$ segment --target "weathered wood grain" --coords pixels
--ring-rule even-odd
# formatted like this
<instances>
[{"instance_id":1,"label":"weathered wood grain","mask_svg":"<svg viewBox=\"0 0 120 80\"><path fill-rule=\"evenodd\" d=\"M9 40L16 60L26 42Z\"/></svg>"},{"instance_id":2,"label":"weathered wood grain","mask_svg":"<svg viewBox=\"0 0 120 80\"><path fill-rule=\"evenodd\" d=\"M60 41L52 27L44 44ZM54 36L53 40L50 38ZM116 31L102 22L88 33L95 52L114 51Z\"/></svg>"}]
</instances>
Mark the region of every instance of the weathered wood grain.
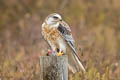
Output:
<instances>
[{"instance_id":1,"label":"weathered wood grain","mask_svg":"<svg viewBox=\"0 0 120 80\"><path fill-rule=\"evenodd\" d=\"M56 56L41 56L40 59L40 80L68 80L68 60L66 55L62 56L58 56L60 57Z\"/></svg>"}]
</instances>

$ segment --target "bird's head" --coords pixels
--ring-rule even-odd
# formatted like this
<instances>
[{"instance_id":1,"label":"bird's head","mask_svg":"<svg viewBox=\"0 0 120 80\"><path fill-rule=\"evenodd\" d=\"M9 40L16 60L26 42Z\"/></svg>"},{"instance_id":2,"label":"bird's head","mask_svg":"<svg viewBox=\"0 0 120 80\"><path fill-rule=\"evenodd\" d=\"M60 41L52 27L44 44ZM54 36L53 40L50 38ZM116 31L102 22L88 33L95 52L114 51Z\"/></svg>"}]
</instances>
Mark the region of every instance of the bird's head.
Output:
<instances>
[{"instance_id":1,"label":"bird's head","mask_svg":"<svg viewBox=\"0 0 120 80\"><path fill-rule=\"evenodd\" d=\"M62 17L58 14L56 13L55 13L48 15L48 16L45 21L48 25L59 25L59 22L62 21Z\"/></svg>"}]
</instances>

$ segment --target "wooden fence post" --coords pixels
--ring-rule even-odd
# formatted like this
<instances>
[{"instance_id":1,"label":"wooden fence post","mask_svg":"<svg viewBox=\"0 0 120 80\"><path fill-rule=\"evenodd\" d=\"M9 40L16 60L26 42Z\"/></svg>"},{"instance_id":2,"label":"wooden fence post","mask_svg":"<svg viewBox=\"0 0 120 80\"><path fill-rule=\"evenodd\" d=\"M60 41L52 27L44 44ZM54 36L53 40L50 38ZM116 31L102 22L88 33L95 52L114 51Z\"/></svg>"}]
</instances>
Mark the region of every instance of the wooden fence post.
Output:
<instances>
[{"instance_id":1,"label":"wooden fence post","mask_svg":"<svg viewBox=\"0 0 120 80\"><path fill-rule=\"evenodd\" d=\"M68 80L68 59L66 55L62 56L41 56L40 59L40 80Z\"/></svg>"}]
</instances>

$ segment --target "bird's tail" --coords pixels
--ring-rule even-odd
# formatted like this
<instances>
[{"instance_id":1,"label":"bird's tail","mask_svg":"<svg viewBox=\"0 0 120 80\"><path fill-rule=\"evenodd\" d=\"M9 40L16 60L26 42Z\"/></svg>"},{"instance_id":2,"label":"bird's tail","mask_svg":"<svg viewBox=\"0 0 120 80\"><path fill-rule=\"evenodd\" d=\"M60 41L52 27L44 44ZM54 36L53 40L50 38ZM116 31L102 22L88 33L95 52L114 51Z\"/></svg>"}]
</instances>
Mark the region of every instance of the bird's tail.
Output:
<instances>
[{"instance_id":1,"label":"bird's tail","mask_svg":"<svg viewBox=\"0 0 120 80\"><path fill-rule=\"evenodd\" d=\"M74 51L73 55L81 68L85 73L86 71L80 60L80 59L77 54L74 48L73 53Z\"/></svg>"},{"instance_id":2,"label":"bird's tail","mask_svg":"<svg viewBox=\"0 0 120 80\"><path fill-rule=\"evenodd\" d=\"M70 45L72 44L68 44L71 46L73 53L74 51L73 55L79 66L80 68L81 66L81 68L85 73L86 71L80 60L80 58L79 58L77 53L74 47L72 46Z\"/></svg>"},{"instance_id":3,"label":"bird's tail","mask_svg":"<svg viewBox=\"0 0 120 80\"><path fill-rule=\"evenodd\" d=\"M76 54L73 54L76 60L83 71L86 72L86 71L79 58L77 57L79 56L74 55Z\"/></svg>"}]
</instances>

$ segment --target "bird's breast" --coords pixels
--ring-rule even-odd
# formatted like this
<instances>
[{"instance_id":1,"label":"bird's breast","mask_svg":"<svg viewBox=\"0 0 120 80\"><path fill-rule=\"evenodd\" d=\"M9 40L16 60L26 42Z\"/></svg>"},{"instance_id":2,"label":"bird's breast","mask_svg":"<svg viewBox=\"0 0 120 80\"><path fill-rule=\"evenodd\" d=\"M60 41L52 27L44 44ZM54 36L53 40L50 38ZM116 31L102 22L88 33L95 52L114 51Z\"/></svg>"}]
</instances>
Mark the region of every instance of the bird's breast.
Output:
<instances>
[{"instance_id":1,"label":"bird's breast","mask_svg":"<svg viewBox=\"0 0 120 80\"><path fill-rule=\"evenodd\" d=\"M43 26L43 30L45 34L44 33L44 37L48 40L54 40L54 41L58 39L60 36L59 32L58 32L57 28L48 28L45 26L44 28Z\"/></svg>"}]
</instances>

